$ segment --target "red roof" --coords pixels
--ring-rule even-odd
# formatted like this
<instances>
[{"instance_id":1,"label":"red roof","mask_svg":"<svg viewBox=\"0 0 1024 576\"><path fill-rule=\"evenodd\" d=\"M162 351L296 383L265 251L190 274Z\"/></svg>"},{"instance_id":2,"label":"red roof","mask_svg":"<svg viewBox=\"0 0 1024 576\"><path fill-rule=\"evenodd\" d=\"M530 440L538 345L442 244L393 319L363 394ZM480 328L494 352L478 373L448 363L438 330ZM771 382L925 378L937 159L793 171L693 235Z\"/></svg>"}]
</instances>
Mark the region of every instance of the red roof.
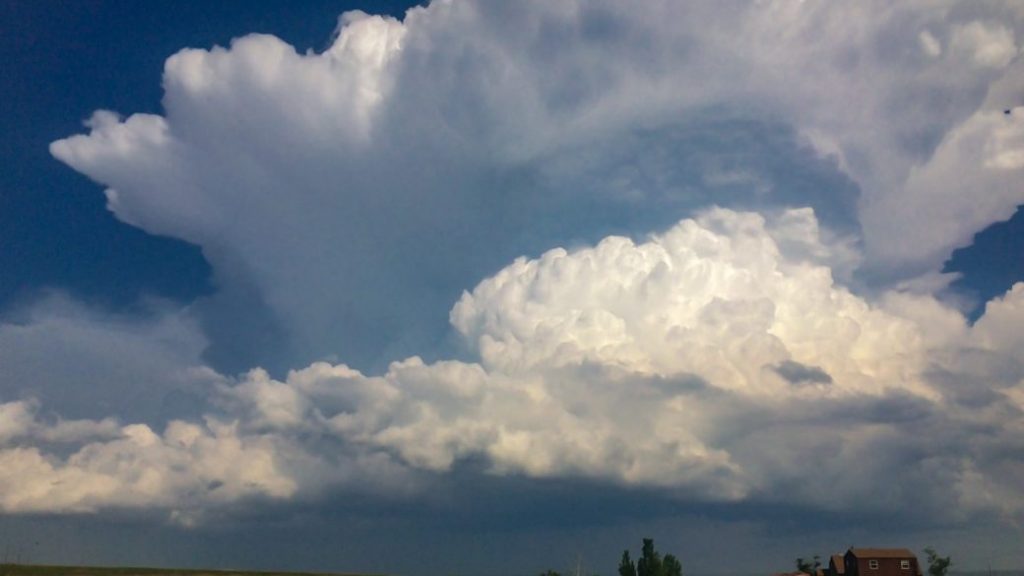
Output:
<instances>
[{"instance_id":1,"label":"red roof","mask_svg":"<svg viewBox=\"0 0 1024 576\"><path fill-rule=\"evenodd\" d=\"M883 558L916 559L916 555L912 553L909 549L903 548L852 548L848 551L856 557L861 559L872 558Z\"/></svg>"}]
</instances>

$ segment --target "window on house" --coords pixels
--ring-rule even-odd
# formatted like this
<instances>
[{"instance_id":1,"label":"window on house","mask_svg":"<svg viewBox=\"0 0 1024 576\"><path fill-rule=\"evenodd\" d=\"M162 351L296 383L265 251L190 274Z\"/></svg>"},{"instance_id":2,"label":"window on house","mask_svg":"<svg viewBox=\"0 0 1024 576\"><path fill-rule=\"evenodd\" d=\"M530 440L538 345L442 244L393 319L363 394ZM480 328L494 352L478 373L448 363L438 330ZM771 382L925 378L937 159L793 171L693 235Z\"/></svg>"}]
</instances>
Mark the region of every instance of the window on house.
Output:
<instances>
[{"instance_id":1,"label":"window on house","mask_svg":"<svg viewBox=\"0 0 1024 576\"><path fill-rule=\"evenodd\" d=\"M869 569L877 569L879 568L879 564L878 560L869 560Z\"/></svg>"},{"instance_id":2,"label":"window on house","mask_svg":"<svg viewBox=\"0 0 1024 576\"><path fill-rule=\"evenodd\" d=\"M905 570L910 569L910 561L908 560L901 560L900 567Z\"/></svg>"}]
</instances>

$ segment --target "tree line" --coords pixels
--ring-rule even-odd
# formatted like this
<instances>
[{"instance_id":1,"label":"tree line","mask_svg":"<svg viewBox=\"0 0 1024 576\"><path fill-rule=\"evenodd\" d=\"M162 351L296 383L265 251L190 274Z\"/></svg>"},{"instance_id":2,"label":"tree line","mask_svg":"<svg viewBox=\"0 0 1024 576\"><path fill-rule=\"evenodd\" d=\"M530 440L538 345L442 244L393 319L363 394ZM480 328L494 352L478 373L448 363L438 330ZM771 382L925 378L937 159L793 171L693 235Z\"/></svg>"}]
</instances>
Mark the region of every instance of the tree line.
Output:
<instances>
[{"instance_id":1,"label":"tree line","mask_svg":"<svg viewBox=\"0 0 1024 576\"><path fill-rule=\"evenodd\" d=\"M664 557L655 549L653 539L643 537L642 545L639 558L634 562L631 557L628 549L623 551L618 568L618 576L682 576L682 564L675 555L667 553ZM549 570L543 572L538 576L563 576L559 571ZM573 574L572 576L585 576L581 574Z\"/></svg>"},{"instance_id":2,"label":"tree line","mask_svg":"<svg viewBox=\"0 0 1024 576\"><path fill-rule=\"evenodd\" d=\"M639 558L634 562L628 549L624 549L617 570L618 576L683 576L681 563L675 555L671 554L662 555L655 549L653 539L643 537L641 550ZM941 557L931 546L925 549L928 576L947 576L949 569L953 564L949 556ZM798 571L813 575L821 567L820 556L814 555L810 561L798 556L795 563ZM563 576L558 571L552 570L543 571L539 576ZM583 576L577 567L577 573L570 576Z\"/></svg>"}]
</instances>

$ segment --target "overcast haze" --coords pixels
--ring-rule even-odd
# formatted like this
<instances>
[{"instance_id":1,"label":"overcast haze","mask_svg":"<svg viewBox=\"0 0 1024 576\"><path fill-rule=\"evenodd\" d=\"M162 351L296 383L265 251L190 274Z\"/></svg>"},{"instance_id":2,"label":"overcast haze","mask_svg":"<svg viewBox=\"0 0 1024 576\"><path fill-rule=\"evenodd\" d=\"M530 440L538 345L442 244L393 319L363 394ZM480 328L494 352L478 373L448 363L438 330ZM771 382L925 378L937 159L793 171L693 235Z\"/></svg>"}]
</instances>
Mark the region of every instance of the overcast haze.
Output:
<instances>
[{"instance_id":1,"label":"overcast haze","mask_svg":"<svg viewBox=\"0 0 1024 576\"><path fill-rule=\"evenodd\" d=\"M791 568L793 558L860 547L936 547L963 569L1024 567L1024 224L1024 4L1012 1L501 2L453 0L415 6L350 2L274 3L2 3L4 144L0 258L0 551L38 562L303 569L424 574L530 575L549 568L613 574L622 550L647 537L682 560L684 574L767 573Z\"/></svg>"}]
</instances>

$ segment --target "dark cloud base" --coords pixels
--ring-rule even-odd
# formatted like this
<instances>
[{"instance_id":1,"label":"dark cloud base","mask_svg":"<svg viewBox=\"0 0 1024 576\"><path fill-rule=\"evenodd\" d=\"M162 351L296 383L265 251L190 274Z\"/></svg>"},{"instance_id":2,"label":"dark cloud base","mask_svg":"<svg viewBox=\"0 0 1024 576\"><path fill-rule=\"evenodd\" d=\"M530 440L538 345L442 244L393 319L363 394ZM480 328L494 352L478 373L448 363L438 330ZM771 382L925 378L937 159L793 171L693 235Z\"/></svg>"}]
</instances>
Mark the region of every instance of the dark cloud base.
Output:
<instances>
[{"instance_id":1,"label":"dark cloud base","mask_svg":"<svg viewBox=\"0 0 1024 576\"><path fill-rule=\"evenodd\" d=\"M29 561L77 565L138 565L195 568L277 569L425 575L466 574L528 576L549 568L570 571L579 557L590 574L611 575L623 548L637 549L641 537L653 537L661 549L681 556L686 574L759 574L787 569L795 556L838 551L850 545L904 545L916 548L936 543L920 532L908 538L908 530L919 528L898 517L857 519L856 514L832 514L797 507L710 505L693 504L649 491L620 489L576 480L541 481L519 478L482 478L466 469L441 484L424 501L387 501L359 496L339 497L315 505L261 506L258 512L237 511L194 530L173 526L153 516L112 512L99 515L30 516L8 515L0 518L0 548ZM960 566L976 566L986 551L983 547L962 560ZM1012 533L989 546L1012 546ZM946 529L956 535L956 525Z\"/></svg>"}]
</instances>

